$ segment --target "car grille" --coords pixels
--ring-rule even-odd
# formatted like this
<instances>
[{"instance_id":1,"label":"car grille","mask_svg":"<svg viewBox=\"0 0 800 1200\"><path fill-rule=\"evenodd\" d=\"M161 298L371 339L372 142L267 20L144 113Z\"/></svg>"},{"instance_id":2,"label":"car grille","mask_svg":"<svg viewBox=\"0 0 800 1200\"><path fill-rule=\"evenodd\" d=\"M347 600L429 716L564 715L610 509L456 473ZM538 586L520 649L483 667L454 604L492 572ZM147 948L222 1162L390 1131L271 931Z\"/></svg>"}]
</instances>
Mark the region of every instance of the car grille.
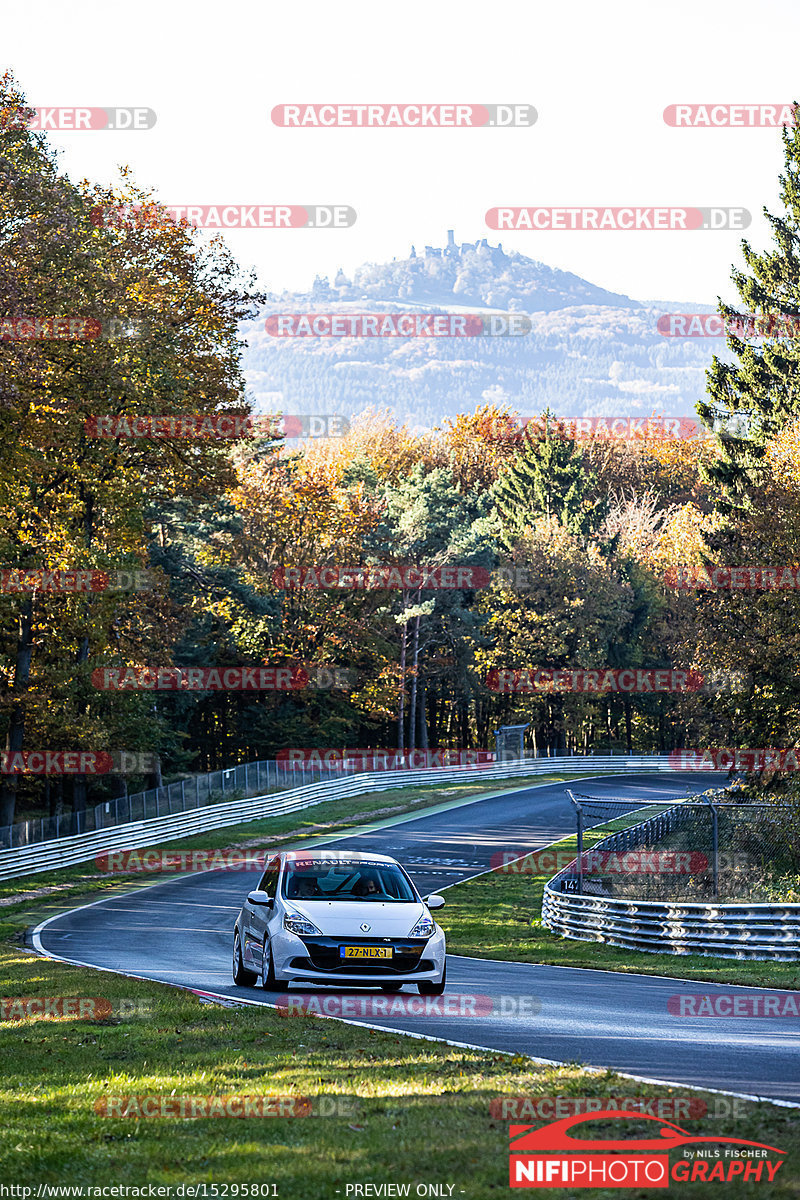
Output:
<instances>
[{"instance_id":1,"label":"car grille","mask_svg":"<svg viewBox=\"0 0 800 1200\"><path fill-rule=\"evenodd\" d=\"M354 937L303 937L302 940L308 953L308 958L293 958L291 965L296 968L309 968L341 975L358 974L392 975L434 969L431 961L420 958L428 939L397 939ZM394 952L391 960L342 959L339 954L339 947L344 944L357 946L392 945Z\"/></svg>"}]
</instances>

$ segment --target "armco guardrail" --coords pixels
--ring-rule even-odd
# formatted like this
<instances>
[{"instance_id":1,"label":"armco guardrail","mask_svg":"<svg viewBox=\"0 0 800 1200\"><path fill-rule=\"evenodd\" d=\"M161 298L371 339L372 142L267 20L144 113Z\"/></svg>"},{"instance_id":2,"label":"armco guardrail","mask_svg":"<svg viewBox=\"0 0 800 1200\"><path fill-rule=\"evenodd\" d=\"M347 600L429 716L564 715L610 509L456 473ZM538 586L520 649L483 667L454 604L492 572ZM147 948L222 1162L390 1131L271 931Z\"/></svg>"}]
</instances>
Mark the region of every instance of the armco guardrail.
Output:
<instances>
[{"instance_id":1,"label":"armco guardrail","mask_svg":"<svg viewBox=\"0 0 800 1200\"><path fill-rule=\"evenodd\" d=\"M575 865L569 865L545 884L541 920L552 931L574 940L595 941L640 951L680 955L694 954L727 958L784 961L800 961L800 904L775 904L755 903L727 904L680 901L617 900L612 898L561 890L562 886L576 881ZM622 850L645 843L661 823L666 830L676 827L676 808L599 842L591 850Z\"/></svg>"},{"instance_id":2,"label":"armco guardrail","mask_svg":"<svg viewBox=\"0 0 800 1200\"><path fill-rule=\"evenodd\" d=\"M800 904L706 904L687 902L624 901L554 892L549 883L545 888L542 916L544 924L554 932L576 940L601 942L636 950L658 953L711 955L724 958L793 961L800 960Z\"/></svg>"},{"instance_id":3,"label":"armco guardrail","mask_svg":"<svg viewBox=\"0 0 800 1200\"><path fill-rule=\"evenodd\" d=\"M0 849L15 848L77 835L220 803L233 798L225 793L238 793L238 798L257 796L272 790L286 790L293 787L356 774L358 770L299 764L295 766L272 760L261 760L179 780L140 792L111 798L77 811L68 810L52 816L25 820L0 828Z\"/></svg>"},{"instance_id":4,"label":"armco guardrail","mask_svg":"<svg viewBox=\"0 0 800 1200\"><path fill-rule=\"evenodd\" d=\"M299 810L330 800L425 783L481 779L506 779L547 774L618 774L675 770L666 756L537 758L497 764L365 773L342 779L295 787L280 793L215 804L90 832L0 851L0 879L9 879L84 862L105 851L145 847L215 829Z\"/></svg>"}]
</instances>

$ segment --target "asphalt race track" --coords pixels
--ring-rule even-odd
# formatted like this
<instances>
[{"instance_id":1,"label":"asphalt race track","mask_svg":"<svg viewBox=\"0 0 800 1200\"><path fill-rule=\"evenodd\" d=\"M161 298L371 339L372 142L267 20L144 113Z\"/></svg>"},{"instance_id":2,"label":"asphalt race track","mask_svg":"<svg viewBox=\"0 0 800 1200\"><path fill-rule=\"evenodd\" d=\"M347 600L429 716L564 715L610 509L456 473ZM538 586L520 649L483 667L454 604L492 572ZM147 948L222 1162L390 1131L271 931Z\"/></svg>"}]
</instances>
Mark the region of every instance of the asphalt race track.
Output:
<instances>
[{"instance_id":1,"label":"asphalt race track","mask_svg":"<svg viewBox=\"0 0 800 1200\"><path fill-rule=\"evenodd\" d=\"M351 1018L368 1024L558 1061L577 1061L654 1079L800 1103L800 1020L792 1017L679 1017L668 1012L668 997L687 993L769 995L762 989L723 987L669 979L448 956L448 986L444 998L423 998L429 1012L391 1014L392 997L375 992L315 989L321 1003L338 1004L337 997L347 997ZM250 1002L273 1003L260 988L238 988L231 983L230 958L233 922L246 894L261 872L217 871L184 876L58 915L34 930L33 944L47 955ZM402 862L424 895L489 869L492 855L507 848L522 851L539 848L574 830L574 813L561 784L530 788L470 803L462 803L350 837L320 839L319 844L391 854ZM664 773L579 780L574 787L591 794L636 798L644 804L701 791L722 779L706 775ZM455 996L492 997L495 1012L470 1016ZM379 997L388 1004L385 1017L363 1009L366 997ZM417 997L416 988L407 987L401 995ZM481 1000L477 1012L491 1007Z\"/></svg>"}]
</instances>

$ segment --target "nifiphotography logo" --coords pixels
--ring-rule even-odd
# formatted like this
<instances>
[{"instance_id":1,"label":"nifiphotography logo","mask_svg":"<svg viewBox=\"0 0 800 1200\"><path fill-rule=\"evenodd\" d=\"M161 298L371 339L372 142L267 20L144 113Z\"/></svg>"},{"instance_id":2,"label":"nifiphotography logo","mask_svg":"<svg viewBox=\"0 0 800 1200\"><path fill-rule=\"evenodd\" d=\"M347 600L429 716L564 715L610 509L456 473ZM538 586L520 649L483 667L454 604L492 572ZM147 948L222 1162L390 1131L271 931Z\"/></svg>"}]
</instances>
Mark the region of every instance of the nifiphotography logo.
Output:
<instances>
[{"instance_id":1,"label":"nifiphotography logo","mask_svg":"<svg viewBox=\"0 0 800 1200\"><path fill-rule=\"evenodd\" d=\"M580 1113L538 1128L528 1125L510 1125L510 1169L509 1182L511 1187L568 1187L669 1188L671 1182L729 1182L739 1179L749 1182L772 1182L783 1163L785 1151L757 1142L729 1137L697 1135L644 1113L636 1114L636 1121L652 1121L659 1127L656 1136L649 1138L619 1139L592 1139L569 1136L571 1126L597 1121L620 1119L630 1123L633 1114L620 1110L606 1110L589 1115ZM683 1152L681 1156L671 1164L669 1152L702 1142L710 1148Z\"/></svg>"}]
</instances>

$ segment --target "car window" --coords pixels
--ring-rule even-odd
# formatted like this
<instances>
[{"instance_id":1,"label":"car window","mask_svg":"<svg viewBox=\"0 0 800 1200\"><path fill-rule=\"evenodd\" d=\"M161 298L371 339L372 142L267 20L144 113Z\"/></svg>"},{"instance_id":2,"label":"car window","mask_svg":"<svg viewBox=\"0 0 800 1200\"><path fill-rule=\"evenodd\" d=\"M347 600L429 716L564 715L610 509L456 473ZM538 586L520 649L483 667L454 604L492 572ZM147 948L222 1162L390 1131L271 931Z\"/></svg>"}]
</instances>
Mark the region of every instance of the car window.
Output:
<instances>
[{"instance_id":1,"label":"car window","mask_svg":"<svg viewBox=\"0 0 800 1200\"><path fill-rule=\"evenodd\" d=\"M373 901L406 903L415 901L417 897L404 874L393 864L328 860L298 860L287 864L283 885L283 894L287 899L307 901L322 900Z\"/></svg>"},{"instance_id":2,"label":"car window","mask_svg":"<svg viewBox=\"0 0 800 1200\"><path fill-rule=\"evenodd\" d=\"M265 892L270 898L275 898L277 894L277 890L279 871L279 860L275 859L268 866L259 884L258 890Z\"/></svg>"}]
</instances>

